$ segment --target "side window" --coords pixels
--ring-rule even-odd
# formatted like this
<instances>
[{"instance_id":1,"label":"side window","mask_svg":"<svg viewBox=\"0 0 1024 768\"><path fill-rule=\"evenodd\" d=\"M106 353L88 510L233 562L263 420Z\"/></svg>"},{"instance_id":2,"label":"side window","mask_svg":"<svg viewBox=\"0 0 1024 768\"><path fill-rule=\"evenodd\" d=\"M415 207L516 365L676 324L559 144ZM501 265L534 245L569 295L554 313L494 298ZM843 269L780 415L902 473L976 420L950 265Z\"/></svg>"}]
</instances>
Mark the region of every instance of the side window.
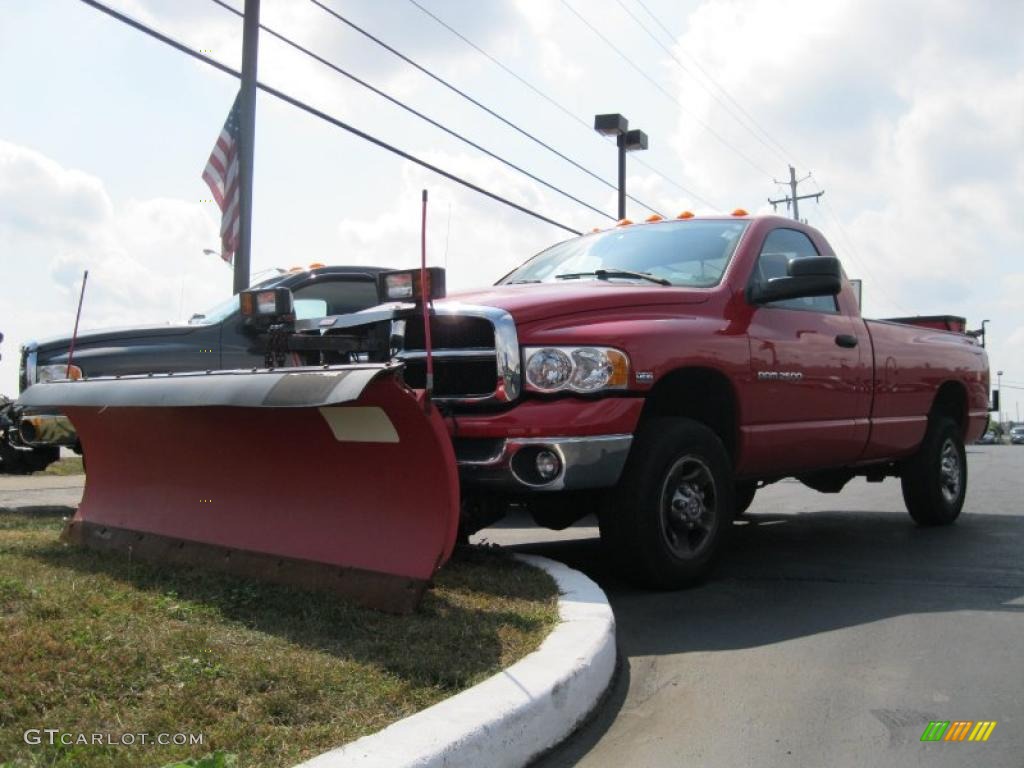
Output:
<instances>
[{"instance_id":1,"label":"side window","mask_svg":"<svg viewBox=\"0 0 1024 768\"><path fill-rule=\"evenodd\" d=\"M766 282L772 278L786 277L789 260L820 255L812 242L804 233L791 229L779 228L769 233L760 252L752 280ZM821 296L793 299L774 302L765 305L771 307L834 313L838 312L837 299L832 296Z\"/></svg>"},{"instance_id":2,"label":"side window","mask_svg":"<svg viewBox=\"0 0 1024 768\"><path fill-rule=\"evenodd\" d=\"M301 314L306 319L353 312L377 305L378 299L375 281L366 279L332 279L321 277L320 279L295 290L293 294L297 316Z\"/></svg>"}]
</instances>

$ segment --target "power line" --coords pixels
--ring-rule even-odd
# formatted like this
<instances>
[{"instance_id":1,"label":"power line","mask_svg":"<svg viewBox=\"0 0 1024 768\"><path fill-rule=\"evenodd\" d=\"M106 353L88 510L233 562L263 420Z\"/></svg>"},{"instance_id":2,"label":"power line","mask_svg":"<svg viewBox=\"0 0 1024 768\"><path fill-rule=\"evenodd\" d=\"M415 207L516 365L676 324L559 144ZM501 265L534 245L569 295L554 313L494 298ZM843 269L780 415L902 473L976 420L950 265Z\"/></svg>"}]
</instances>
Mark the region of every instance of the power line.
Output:
<instances>
[{"instance_id":1,"label":"power line","mask_svg":"<svg viewBox=\"0 0 1024 768\"><path fill-rule=\"evenodd\" d=\"M685 107L679 100L646 72L584 17L569 4L568 0L561 0L562 5L566 8L580 21L663 95L676 105L679 110L699 125L723 145L764 176L770 178L771 174L723 137L706 122L702 120Z\"/></svg>"},{"instance_id":2,"label":"power line","mask_svg":"<svg viewBox=\"0 0 1024 768\"><path fill-rule=\"evenodd\" d=\"M907 314L912 314L891 296L870 271L865 260L861 258L849 234L827 199L823 201L826 211L834 221L850 253L864 272L872 281L872 287L878 288L880 293L896 308ZM692 55L686 54L694 65L723 95L727 99L780 151L775 154L782 153L781 157L793 157L791 153L769 133L758 122ZM670 39L674 40L675 36L650 9L643 0L634 0ZM808 173L808 178L812 179L819 192L809 197L820 197L824 195L824 189L812 173ZM626 7L621 0L617 0L618 4L657 42L655 38ZM680 67L683 71L687 71L671 52L659 43ZM775 201L768 201L774 204L787 202L790 198L783 198ZM794 208L794 217L796 217L796 200L792 200ZM796 199L795 185L791 196ZM791 172L791 182L795 180Z\"/></svg>"},{"instance_id":3,"label":"power line","mask_svg":"<svg viewBox=\"0 0 1024 768\"><path fill-rule=\"evenodd\" d=\"M593 131L593 126L549 95L545 93L473 41L415 0L409 0L410 3L519 82L585 129L589 135L598 136ZM654 173L668 183L694 199L716 209L719 207L665 174L661 171L638 158L632 158L636 162ZM612 138L602 137L606 141L614 141ZM633 197L626 195L632 200L636 201Z\"/></svg>"},{"instance_id":4,"label":"power line","mask_svg":"<svg viewBox=\"0 0 1024 768\"><path fill-rule=\"evenodd\" d=\"M408 0L411 4L482 55L533 92L572 119L585 127L589 131L593 130L590 125L573 112L554 99L543 92L527 80L518 74L488 52L461 33L425 7L416 0Z\"/></svg>"},{"instance_id":5,"label":"power line","mask_svg":"<svg viewBox=\"0 0 1024 768\"><path fill-rule=\"evenodd\" d=\"M716 204L687 188L637 156L629 158L634 162L642 166L650 171L698 202L700 202L715 210L722 210L722 206Z\"/></svg>"},{"instance_id":6,"label":"power line","mask_svg":"<svg viewBox=\"0 0 1024 768\"><path fill-rule=\"evenodd\" d=\"M309 1L340 21L442 85L514 130L611 189L618 189L615 185L569 157L505 117L418 63L318 0ZM661 213L634 197L629 198L638 204L653 213Z\"/></svg>"},{"instance_id":7,"label":"power line","mask_svg":"<svg viewBox=\"0 0 1024 768\"><path fill-rule=\"evenodd\" d=\"M582 234L581 232L479 186L377 138L292 96L262 82L257 82L257 88L278 99L388 151L474 191L528 215L576 235ZM236 78L242 77L240 72L150 27L95 0L79 0L84 3L189 56Z\"/></svg>"},{"instance_id":8,"label":"power line","mask_svg":"<svg viewBox=\"0 0 1024 768\"><path fill-rule=\"evenodd\" d=\"M759 123L700 63L694 56L681 49L693 64L723 95L728 101L732 103L747 120L770 142L782 153L781 157L785 160L793 159L793 155L767 132ZM674 43L675 36L650 9L643 0L635 0L646 13Z\"/></svg>"},{"instance_id":9,"label":"power line","mask_svg":"<svg viewBox=\"0 0 1024 768\"><path fill-rule=\"evenodd\" d=\"M861 257L841 220L835 212L827 198L823 198L825 209L835 223L850 253L868 278L872 279L872 287L877 289L891 304L906 315L912 315L913 313L894 299L883 286L882 282L877 280L868 267L866 261ZM822 193L824 192L818 180L814 177L813 172L809 172L808 176Z\"/></svg>"},{"instance_id":10,"label":"power line","mask_svg":"<svg viewBox=\"0 0 1024 768\"><path fill-rule=\"evenodd\" d=\"M664 44L622 0L615 0L622 9L646 34L657 45L667 54L680 70L686 74L732 116L736 121L740 125L767 149L775 154L785 162L788 158L774 146L766 141L723 100L710 88L696 77L678 58L669 47Z\"/></svg>"},{"instance_id":11,"label":"power line","mask_svg":"<svg viewBox=\"0 0 1024 768\"><path fill-rule=\"evenodd\" d=\"M404 110L479 151L559 194L575 202L604 217L614 221L614 217L539 177L428 116L331 62L298 43L263 24L259 24L261 29L277 39L372 92ZM245 15L221 0L210 1L241 18Z\"/></svg>"}]
</instances>

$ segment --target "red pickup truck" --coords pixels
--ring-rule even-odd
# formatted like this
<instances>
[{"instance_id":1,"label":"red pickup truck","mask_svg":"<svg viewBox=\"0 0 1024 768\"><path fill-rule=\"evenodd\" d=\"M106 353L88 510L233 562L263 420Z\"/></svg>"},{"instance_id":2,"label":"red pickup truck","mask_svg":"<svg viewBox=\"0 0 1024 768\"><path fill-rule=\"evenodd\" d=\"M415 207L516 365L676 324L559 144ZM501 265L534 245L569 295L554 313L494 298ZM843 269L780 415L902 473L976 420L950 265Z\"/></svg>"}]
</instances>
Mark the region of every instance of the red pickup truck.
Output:
<instances>
[{"instance_id":1,"label":"red pickup truck","mask_svg":"<svg viewBox=\"0 0 1024 768\"><path fill-rule=\"evenodd\" d=\"M952 524L964 504L967 476L964 444L979 437L987 420L989 379L986 351L968 335L902 322L862 320L856 297L825 237L811 226L774 216L686 217L625 225L555 244L483 291L453 295L434 303L433 334L436 397L447 410L464 497L464 532L488 524L511 502L525 504L541 526L562 527L589 513L598 513L602 538L624 572L650 587L675 588L703 578L723 549L734 517L745 512L758 487L790 476L821 492L838 492L851 477L900 478L908 512L919 525ZM423 325L410 318L392 327L411 387L424 386Z\"/></svg>"},{"instance_id":2,"label":"red pickup truck","mask_svg":"<svg viewBox=\"0 0 1024 768\"><path fill-rule=\"evenodd\" d=\"M525 505L539 525L558 528L596 512L606 548L626 575L645 585L673 589L704 578L723 550L736 515L742 514L761 485L792 476L818 491L837 492L854 476L900 478L908 512L921 525L952 524L963 507L968 476L964 444L979 437L987 420L989 380L986 352L958 323L936 318L861 320L854 292L825 238L811 227L782 218L738 215L631 223L562 242L542 252L486 290L443 297L442 270L387 272L377 276L377 307L300 322L287 286L241 293L241 321L279 367L294 352L304 369L140 376L36 385L23 392L22 405L69 407L95 462L83 504L70 527L106 547L113 528L130 548L150 534L165 538L153 547L176 554L187 540L199 542L206 561L252 563L224 557L220 546L273 557L259 573L278 573L284 555L302 568L328 566L319 582L343 586L371 576L414 597L450 552L458 524L464 536L491 523L512 504ZM251 484L254 445L261 473L277 472L293 478L283 499ZM216 511L194 505L197 493L218 501ZM159 444L161 460L148 455Z\"/></svg>"}]
</instances>

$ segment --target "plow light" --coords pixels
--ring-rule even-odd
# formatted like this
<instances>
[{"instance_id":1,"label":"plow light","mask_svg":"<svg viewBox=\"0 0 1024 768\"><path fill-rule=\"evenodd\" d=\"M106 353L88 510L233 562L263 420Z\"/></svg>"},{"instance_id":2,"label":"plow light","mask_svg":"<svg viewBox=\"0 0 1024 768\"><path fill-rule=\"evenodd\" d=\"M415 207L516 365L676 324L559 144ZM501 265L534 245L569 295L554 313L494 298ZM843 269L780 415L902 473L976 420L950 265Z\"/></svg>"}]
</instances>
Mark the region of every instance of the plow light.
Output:
<instances>
[{"instance_id":1,"label":"plow light","mask_svg":"<svg viewBox=\"0 0 1024 768\"><path fill-rule=\"evenodd\" d=\"M445 269L437 267L429 267L426 271L426 287L421 284L421 270L415 269L378 273L378 298L380 303L399 301L408 301L419 302L425 299L429 301L435 299L442 298L446 295L445 282Z\"/></svg>"},{"instance_id":2,"label":"plow light","mask_svg":"<svg viewBox=\"0 0 1024 768\"><path fill-rule=\"evenodd\" d=\"M239 295L241 313L246 320L257 325L269 325L286 321L294 320L294 304L291 289L279 287L268 289L242 291Z\"/></svg>"}]
</instances>

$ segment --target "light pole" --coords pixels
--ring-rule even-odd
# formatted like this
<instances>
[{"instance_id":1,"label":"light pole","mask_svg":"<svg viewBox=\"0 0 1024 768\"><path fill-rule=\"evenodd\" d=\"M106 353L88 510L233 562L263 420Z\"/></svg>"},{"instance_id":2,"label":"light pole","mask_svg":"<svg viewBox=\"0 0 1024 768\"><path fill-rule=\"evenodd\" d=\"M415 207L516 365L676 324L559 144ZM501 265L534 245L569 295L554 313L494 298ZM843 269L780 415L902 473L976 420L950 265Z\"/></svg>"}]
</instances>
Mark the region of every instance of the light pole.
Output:
<instances>
[{"instance_id":1,"label":"light pole","mask_svg":"<svg viewBox=\"0 0 1024 768\"><path fill-rule=\"evenodd\" d=\"M1002 369L997 372L997 390L999 399L998 408L998 417L1000 429L1000 435L1002 432L1002 425L1003 421L1002 414L1001 380L1003 373Z\"/></svg>"},{"instance_id":2,"label":"light pole","mask_svg":"<svg viewBox=\"0 0 1024 768\"><path fill-rule=\"evenodd\" d=\"M626 152L637 150L646 150L648 146L648 137L643 131L636 129L628 131L628 120L620 114L595 115L594 128L598 133L608 136L615 136L618 149L618 216L620 220L626 218Z\"/></svg>"}]
</instances>

